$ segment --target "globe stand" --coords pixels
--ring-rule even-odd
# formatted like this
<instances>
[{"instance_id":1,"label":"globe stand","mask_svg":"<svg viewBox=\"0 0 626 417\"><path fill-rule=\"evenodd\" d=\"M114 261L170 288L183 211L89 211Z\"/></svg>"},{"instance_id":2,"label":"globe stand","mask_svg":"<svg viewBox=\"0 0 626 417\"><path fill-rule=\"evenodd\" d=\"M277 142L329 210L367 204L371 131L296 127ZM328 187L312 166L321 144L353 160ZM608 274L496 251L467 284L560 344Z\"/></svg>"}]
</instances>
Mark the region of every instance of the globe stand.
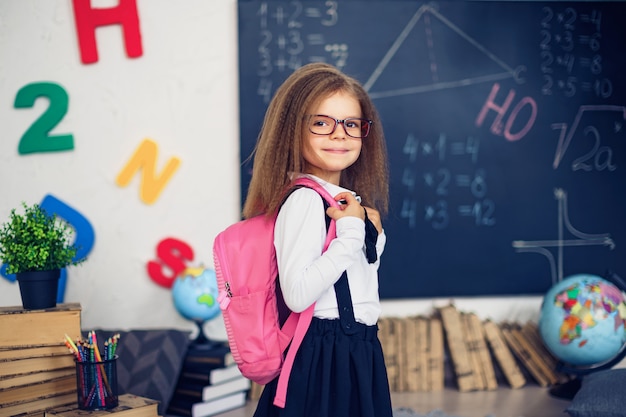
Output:
<instances>
[{"instance_id":1,"label":"globe stand","mask_svg":"<svg viewBox=\"0 0 626 417\"><path fill-rule=\"evenodd\" d=\"M572 400L582 385L584 376L596 372L612 368L626 358L626 344L624 344L616 356L606 362L586 367L577 367L569 365L561 361L556 365L556 371L568 375L575 375L574 378L562 384L553 386L549 391L550 395L559 398Z\"/></svg>"},{"instance_id":2,"label":"globe stand","mask_svg":"<svg viewBox=\"0 0 626 417\"><path fill-rule=\"evenodd\" d=\"M203 324L206 322L203 320L195 319L193 320L196 325L198 329L198 334L195 339L191 342L191 346L195 350L211 350L221 343L219 342L210 340L204 333Z\"/></svg>"},{"instance_id":3,"label":"globe stand","mask_svg":"<svg viewBox=\"0 0 626 417\"><path fill-rule=\"evenodd\" d=\"M550 388L549 393L551 395L558 398L572 400L581 387L582 382L582 378L578 377L574 377L574 378L564 383L559 384L554 386Z\"/></svg>"}]
</instances>

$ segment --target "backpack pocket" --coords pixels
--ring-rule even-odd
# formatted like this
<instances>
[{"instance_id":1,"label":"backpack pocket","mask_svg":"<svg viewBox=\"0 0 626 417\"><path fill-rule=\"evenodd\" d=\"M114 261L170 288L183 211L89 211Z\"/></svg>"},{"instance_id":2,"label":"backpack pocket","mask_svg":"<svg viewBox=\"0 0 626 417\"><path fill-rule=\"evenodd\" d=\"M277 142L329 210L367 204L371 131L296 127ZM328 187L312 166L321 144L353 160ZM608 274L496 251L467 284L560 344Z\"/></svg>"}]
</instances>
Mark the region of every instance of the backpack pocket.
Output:
<instances>
[{"instance_id":1,"label":"backpack pocket","mask_svg":"<svg viewBox=\"0 0 626 417\"><path fill-rule=\"evenodd\" d=\"M230 297L230 302L223 312L225 324L231 336L230 345L232 353L243 375L257 383L264 384L275 378L280 372L284 358L284 348L289 342L290 337L283 333L278 324L278 313L275 295L275 286L269 289L242 295L234 295Z\"/></svg>"}]
</instances>

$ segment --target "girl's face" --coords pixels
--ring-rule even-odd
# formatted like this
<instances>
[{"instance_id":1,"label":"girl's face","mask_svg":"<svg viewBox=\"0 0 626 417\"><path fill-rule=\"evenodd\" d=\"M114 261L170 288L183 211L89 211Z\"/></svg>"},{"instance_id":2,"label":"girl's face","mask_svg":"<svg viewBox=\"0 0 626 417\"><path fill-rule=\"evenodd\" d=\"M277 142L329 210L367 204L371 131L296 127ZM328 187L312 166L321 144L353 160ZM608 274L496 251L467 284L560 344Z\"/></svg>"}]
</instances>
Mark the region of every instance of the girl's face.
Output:
<instances>
[{"instance_id":1,"label":"girl's face","mask_svg":"<svg viewBox=\"0 0 626 417\"><path fill-rule=\"evenodd\" d=\"M307 117L303 130L303 157L306 162L306 172L339 186L340 175L342 171L352 165L358 158L361 151L362 141L367 139L356 138L346 135L346 128L353 129L354 124L350 123L346 127L342 122L336 125L333 132L328 134L317 134L310 131L311 126L316 123L315 131L322 127L326 124L316 119ZM362 118L361 110L358 100L348 93L339 91L322 100L318 106L308 109L307 115L324 115L341 121L350 118ZM327 118L331 125L336 122Z\"/></svg>"}]
</instances>

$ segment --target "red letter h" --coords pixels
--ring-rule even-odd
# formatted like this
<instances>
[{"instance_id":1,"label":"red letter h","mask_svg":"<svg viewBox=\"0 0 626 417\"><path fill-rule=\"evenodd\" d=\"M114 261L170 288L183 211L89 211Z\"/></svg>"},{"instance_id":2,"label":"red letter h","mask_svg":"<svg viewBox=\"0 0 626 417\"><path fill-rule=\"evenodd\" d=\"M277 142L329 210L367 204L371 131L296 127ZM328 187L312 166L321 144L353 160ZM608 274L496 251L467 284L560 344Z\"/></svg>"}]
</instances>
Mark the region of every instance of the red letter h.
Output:
<instances>
[{"instance_id":1,"label":"red letter h","mask_svg":"<svg viewBox=\"0 0 626 417\"><path fill-rule=\"evenodd\" d=\"M141 56L143 52L142 48L136 0L119 0L118 6L111 8L91 8L91 0L73 0L73 4L81 58L81 61L85 64L94 63L98 61L98 55L95 32L97 27L115 24L121 24L123 29L124 40L126 52L128 57L135 58Z\"/></svg>"}]
</instances>

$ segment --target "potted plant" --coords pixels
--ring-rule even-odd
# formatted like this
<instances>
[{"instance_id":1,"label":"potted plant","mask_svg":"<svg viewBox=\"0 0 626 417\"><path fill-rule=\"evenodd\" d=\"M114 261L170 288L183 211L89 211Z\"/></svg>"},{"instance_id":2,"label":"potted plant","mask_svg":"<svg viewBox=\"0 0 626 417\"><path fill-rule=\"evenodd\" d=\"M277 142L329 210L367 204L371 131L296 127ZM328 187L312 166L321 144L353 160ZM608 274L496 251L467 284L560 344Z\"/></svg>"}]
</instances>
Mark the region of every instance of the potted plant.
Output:
<instances>
[{"instance_id":1,"label":"potted plant","mask_svg":"<svg viewBox=\"0 0 626 417\"><path fill-rule=\"evenodd\" d=\"M78 249L70 240L73 234L73 229L54 214L50 215L41 207L37 204L29 206L22 202L23 214L16 213L16 209L12 209L8 221L2 224L0 231L0 261L5 264L7 274L15 274L19 284L22 303L24 309L41 309L55 307L57 298L58 284L61 269L70 265L77 265L85 259L74 260Z\"/></svg>"}]
</instances>

